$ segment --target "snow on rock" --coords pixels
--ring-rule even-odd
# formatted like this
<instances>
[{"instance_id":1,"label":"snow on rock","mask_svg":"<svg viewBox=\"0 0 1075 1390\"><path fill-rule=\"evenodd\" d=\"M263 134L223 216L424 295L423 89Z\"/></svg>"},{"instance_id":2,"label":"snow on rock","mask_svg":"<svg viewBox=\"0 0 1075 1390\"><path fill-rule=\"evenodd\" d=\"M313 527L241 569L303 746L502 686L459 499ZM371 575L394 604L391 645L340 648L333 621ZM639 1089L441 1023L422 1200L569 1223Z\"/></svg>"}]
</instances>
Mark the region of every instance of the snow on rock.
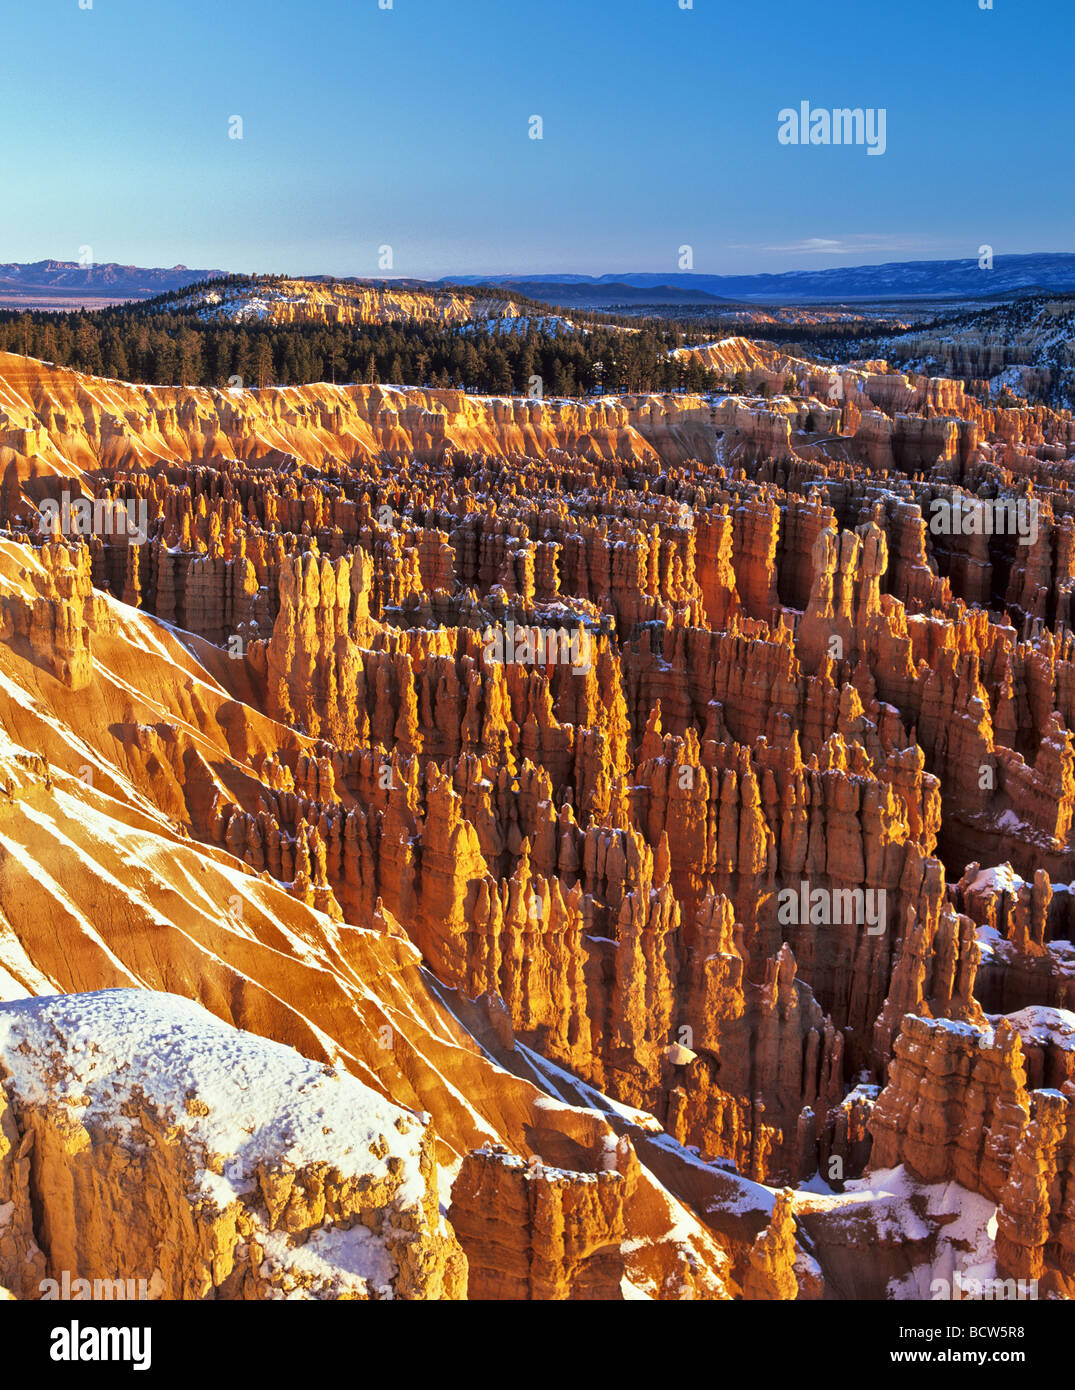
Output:
<instances>
[{"instance_id":1,"label":"snow on rock","mask_svg":"<svg viewBox=\"0 0 1075 1390\"><path fill-rule=\"evenodd\" d=\"M937 1295L936 1281L943 1280L950 1287L957 1271L961 1278L982 1280L995 1278L996 1204L952 1181L930 1184L916 1181L902 1164L846 1183L842 1194L799 1196L797 1212L805 1212L812 1233L830 1246L843 1242L845 1260L852 1260L842 1271L870 1296L898 1300L928 1300Z\"/></svg>"},{"instance_id":2,"label":"snow on rock","mask_svg":"<svg viewBox=\"0 0 1075 1390\"><path fill-rule=\"evenodd\" d=\"M1006 1016L1007 1020L1019 1034L1025 1044L1056 1047L1068 1051L1075 1051L1075 1012L1042 1005L1033 1005ZM997 1021L990 1015L991 1021Z\"/></svg>"},{"instance_id":3,"label":"snow on rock","mask_svg":"<svg viewBox=\"0 0 1075 1390\"><path fill-rule=\"evenodd\" d=\"M980 893L1005 892L1016 894L1025 881L1016 874L1009 863L1005 863L993 868L981 870L969 886L970 891ZM998 824L1003 825L1010 812L1005 812Z\"/></svg>"},{"instance_id":4,"label":"snow on rock","mask_svg":"<svg viewBox=\"0 0 1075 1390\"><path fill-rule=\"evenodd\" d=\"M228 321L238 323L270 320L274 308L283 305L306 305L308 296L304 294L293 294L271 289L255 292L248 289L230 288L224 291L208 291L199 296L192 296L190 300L199 319L205 322Z\"/></svg>"},{"instance_id":5,"label":"snow on rock","mask_svg":"<svg viewBox=\"0 0 1075 1390\"><path fill-rule=\"evenodd\" d=\"M462 334L485 333L493 335L513 335L524 336L531 332L555 335L576 333L587 334L591 331L576 324L566 317L553 314L533 317L522 314L501 314L461 325L457 331Z\"/></svg>"},{"instance_id":6,"label":"snow on rock","mask_svg":"<svg viewBox=\"0 0 1075 1390\"><path fill-rule=\"evenodd\" d=\"M982 1281L996 1278L994 1239L996 1232L996 1206L983 1196L972 1193L955 1183L925 1185L915 1184L901 1167L886 1173L875 1173L869 1181L894 1194L892 1216L903 1225L904 1239L913 1240L922 1224L935 1233L931 1259L915 1266L906 1274L892 1279L888 1286L889 1296L896 1300L924 1300L936 1295L935 1283L942 1280L951 1285L958 1270L961 1279ZM916 1204L922 1213L921 1219L912 1209Z\"/></svg>"},{"instance_id":7,"label":"snow on rock","mask_svg":"<svg viewBox=\"0 0 1075 1390\"><path fill-rule=\"evenodd\" d=\"M1007 946L1005 938L994 928L988 925L978 926L975 933L980 950L982 963L990 962L995 959L999 950Z\"/></svg>"},{"instance_id":8,"label":"snow on rock","mask_svg":"<svg viewBox=\"0 0 1075 1390\"><path fill-rule=\"evenodd\" d=\"M439 1218L432 1131L419 1117L391 1103L345 1072L309 1061L290 1047L230 1027L190 1000L137 988L92 992L0 1004L0 1121L18 1136L33 1134L35 1177L0 1151L0 1203L13 1202L13 1219L0 1225L0 1283L33 1298L43 1271L56 1279L65 1268L84 1278L143 1277L166 1298L330 1298L459 1297L466 1287L465 1258ZM49 1252L46 1270L38 1245Z\"/></svg>"}]
</instances>

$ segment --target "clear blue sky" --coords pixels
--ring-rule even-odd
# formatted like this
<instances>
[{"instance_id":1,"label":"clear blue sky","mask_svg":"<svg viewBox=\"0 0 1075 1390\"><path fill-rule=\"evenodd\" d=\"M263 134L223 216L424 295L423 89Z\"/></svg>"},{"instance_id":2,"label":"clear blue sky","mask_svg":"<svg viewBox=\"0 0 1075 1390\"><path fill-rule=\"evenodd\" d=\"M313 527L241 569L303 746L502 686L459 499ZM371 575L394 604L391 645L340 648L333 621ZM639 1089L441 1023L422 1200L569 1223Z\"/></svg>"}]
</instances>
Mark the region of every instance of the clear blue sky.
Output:
<instances>
[{"instance_id":1,"label":"clear blue sky","mask_svg":"<svg viewBox=\"0 0 1075 1390\"><path fill-rule=\"evenodd\" d=\"M975 255L982 242L1003 253L1075 250L1070 60L1075 44L1075 0L995 0L992 12L972 0L851 0L825 7L798 0L696 0L688 11L675 0L396 0L389 11L373 0L92 0L7 0L3 7L4 109L0 178L5 191L0 260L73 259L88 244L96 261L297 273L378 274L377 247L392 245L394 275L567 271L675 271L679 246L690 244L699 273L750 272ZM814 106L886 108L887 152L871 158L863 147L780 146L776 113L805 99ZM543 117L544 140L527 138L530 116ZM227 138L232 115L243 118L243 140Z\"/></svg>"}]
</instances>

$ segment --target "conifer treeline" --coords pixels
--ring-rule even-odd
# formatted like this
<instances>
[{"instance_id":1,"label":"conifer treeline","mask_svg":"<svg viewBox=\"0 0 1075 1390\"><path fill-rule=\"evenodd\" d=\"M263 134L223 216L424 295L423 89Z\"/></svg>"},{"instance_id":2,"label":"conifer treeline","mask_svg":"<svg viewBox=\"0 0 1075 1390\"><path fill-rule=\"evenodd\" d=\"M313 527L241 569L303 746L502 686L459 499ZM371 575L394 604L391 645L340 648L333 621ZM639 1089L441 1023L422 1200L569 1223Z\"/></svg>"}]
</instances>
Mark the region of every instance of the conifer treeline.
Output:
<instances>
[{"instance_id":1,"label":"conifer treeline","mask_svg":"<svg viewBox=\"0 0 1075 1390\"><path fill-rule=\"evenodd\" d=\"M523 333L493 333L482 327L410 322L353 325L204 322L190 305L189 289L139 304L76 312L0 312L0 348L97 375L148 384L226 386L237 377L247 386L288 385L328 381L457 387L488 394L526 394L539 377L543 395L574 396L595 392L702 391L723 389L727 382L698 363L669 357L669 350L684 341L676 326L648 323L636 332L620 332L594 315L572 314L573 320L585 322L587 333L546 324ZM485 294L481 298L511 298L536 317L551 315L549 309L512 296Z\"/></svg>"}]
</instances>

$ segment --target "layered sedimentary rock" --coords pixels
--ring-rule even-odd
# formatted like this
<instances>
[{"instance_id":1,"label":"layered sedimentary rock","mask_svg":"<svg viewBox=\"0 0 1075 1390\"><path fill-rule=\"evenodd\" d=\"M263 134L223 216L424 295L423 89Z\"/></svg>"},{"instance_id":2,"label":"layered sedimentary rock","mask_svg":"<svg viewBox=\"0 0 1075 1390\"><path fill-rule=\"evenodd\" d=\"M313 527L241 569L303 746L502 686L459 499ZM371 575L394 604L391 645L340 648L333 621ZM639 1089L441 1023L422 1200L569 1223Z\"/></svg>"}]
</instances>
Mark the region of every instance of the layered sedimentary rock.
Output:
<instances>
[{"instance_id":1,"label":"layered sedimentary rock","mask_svg":"<svg viewBox=\"0 0 1075 1390\"><path fill-rule=\"evenodd\" d=\"M344 1073L306 1061L294 1050L223 1025L190 1001L139 989L67 996L0 1005L1 1188L7 1217L0 1231L0 1276L18 1298L57 1297L56 1289L133 1278L150 1297L171 1299L307 1297L452 1299L466 1294L466 1260L452 1234L440 1223L433 1136L428 1126Z\"/></svg>"},{"instance_id":2,"label":"layered sedimentary rock","mask_svg":"<svg viewBox=\"0 0 1075 1390\"><path fill-rule=\"evenodd\" d=\"M1075 1084L1067 1081L1062 1089L1028 1090L1020 1033L1004 1018L991 1030L908 1015L897 1040L889 1084L880 1094L869 1123L874 1136L871 1164L884 1169L902 1162L917 1179L931 1183L954 1182L997 1203L996 1261L1001 1277L1044 1282L1047 1290L1069 1296L1075 1291L1075 1216L1069 1196L1073 1149L1071 1126L1075 1111Z\"/></svg>"},{"instance_id":3,"label":"layered sedimentary rock","mask_svg":"<svg viewBox=\"0 0 1075 1390\"><path fill-rule=\"evenodd\" d=\"M509 1153L502 1145L468 1152L453 1185L448 1220L468 1256L470 1298L528 1300L617 1300L647 1296L646 1290L675 1289L679 1299L727 1297L727 1286L714 1278L709 1269L725 1273L723 1258L700 1231L690 1238L690 1244L672 1248L651 1239L667 1219L665 1205L639 1182L641 1169L628 1135L588 1134L581 1128L575 1139L584 1170L567 1169Z\"/></svg>"},{"instance_id":4,"label":"layered sedimentary rock","mask_svg":"<svg viewBox=\"0 0 1075 1390\"><path fill-rule=\"evenodd\" d=\"M795 1299L798 1295L798 1283L794 1268L795 1253L794 1222L791 1190L785 1190L778 1196L769 1226L756 1239L750 1253L748 1272L743 1284L743 1294L746 1299L770 1301Z\"/></svg>"},{"instance_id":5,"label":"layered sedimentary rock","mask_svg":"<svg viewBox=\"0 0 1075 1390\"><path fill-rule=\"evenodd\" d=\"M996 1258L1068 1288L1066 1012L1075 997L1069 892L1075 789L1075 653L1068 623L1075 527L1066 476L1075 430L1063 412L986 407L960 385L864 364L837 372L739 340L722 369L768 387L766 398L682 396L539 402L361 385L218 393L98 382L12 356L0 359L0 722L0 987L9 998L134 986L194 997L219 1018L340 1068L393 1104L428 1116L472 1297L802 1297L868 1282L838 1231L844 1183L902 1166L924 1185L953 1182L999 1206ZM764 1196L818 1174L834 1187L809 1258L798 1238L801 1197ZM93 501L142 514L144 536L93 526ZM1023 529L962 527L969 507L1001 500Z\"/></svg>"},{"instance_id":6,"label":"layered sedimentary rock","mask_svg":"<svg viewBox=\"0 0 1075 1390\"><path fill-rule=\"evenodd\" d=\"M183 307L197 308L203 317L235 322L362 324L400 322L435 322L443 324L462 324L500 319L517 320L526 310L509 299L492 299L458 290L420 290L378 285L271 277L260 281L243 280L193 289L178 300Z\"/></svg>"},{"instance_id":7,"label":"layered sedimentary rock","mask_svg":"<svg viewBox=\"0 0 1075 1390\"><path fill-rule=\"evenodd\" d=\"M624 1175L613 1169L591 1174L573 1174L536 1164L530 1168L521 1157L476 1150L466 1158L454 1187L449 1220L473 1253L469 1290L473 1298L531 1299L616 1299L621 1297L626 1273L621 1248L625 1237L623 1203Z\"/></svg>"}]
</instances>

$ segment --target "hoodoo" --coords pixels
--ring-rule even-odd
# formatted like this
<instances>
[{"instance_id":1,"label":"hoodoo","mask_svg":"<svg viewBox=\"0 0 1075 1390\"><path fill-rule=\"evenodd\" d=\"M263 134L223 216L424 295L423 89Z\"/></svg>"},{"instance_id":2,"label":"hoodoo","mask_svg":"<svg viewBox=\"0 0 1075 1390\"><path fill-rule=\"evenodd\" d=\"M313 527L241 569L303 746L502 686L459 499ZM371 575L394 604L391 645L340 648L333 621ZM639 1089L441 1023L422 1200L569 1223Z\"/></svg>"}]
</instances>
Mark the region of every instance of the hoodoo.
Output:
<instances>
[{"instance_id":1,"label":"hoodoo","mask_svg":"<svg viewBox=\"0 0 1075 1390\"><path fill-rule=\"evenodd\" d=\"M0 1285L27 1299L48 1279L145 1278L164 1297L739 1298L873 1297L926 1287L947 1245L952 1191L983 1208L982 1249L995 1274L1071 1294L1075 1235L1066 1189L1074 1092L1070 893L1075 782L1075 680L1066 599L1075 577L1070 498L1052 456L1075 454L1069 413L984 406L961 389L881 369L841 369L836 406L824 371L737 338L705 351L753 379L802 378L796 397L629 396L546 402L368 385L226 390L126 385L9 354L0 357L0 772L0 1095ZM1038 532L935 530L932 510L1032 499ZM139 509L146 533L39 526L60 495ZM899 1247L892 1213L915 1187L914 1261ZM848 1253L849 1221L877 1236L871 1268ZM519 658L518 633L567 635ZM162 1046L171 1062L158 1076L139 1059ZM318 1114L325 1141L295 1147ZM269 1078L243 1092L237 1068ZM241 1120L266 1137L250 1152Z\"/></svg>"}]
</instances>

